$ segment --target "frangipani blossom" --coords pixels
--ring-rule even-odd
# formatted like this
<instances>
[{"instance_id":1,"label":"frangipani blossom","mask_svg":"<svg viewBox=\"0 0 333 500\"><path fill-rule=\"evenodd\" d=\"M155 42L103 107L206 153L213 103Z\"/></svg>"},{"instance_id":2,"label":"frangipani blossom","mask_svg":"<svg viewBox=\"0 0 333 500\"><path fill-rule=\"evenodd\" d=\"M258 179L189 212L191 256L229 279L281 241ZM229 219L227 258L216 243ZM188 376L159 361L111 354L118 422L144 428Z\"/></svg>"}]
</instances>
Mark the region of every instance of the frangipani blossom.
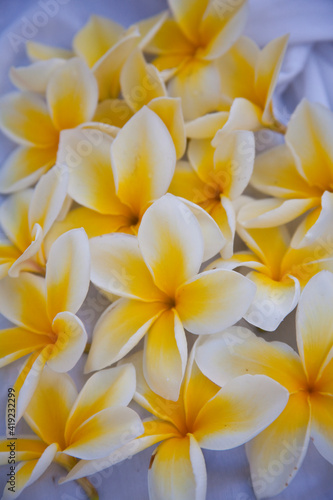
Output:
<instances>
[{"instance_id":1,"label":"frangipani blossom","mask_svg":"<svg viewBox=\"0 0 333 500\"><path fill-rule=\"evenodd\" d=\"M199 273L201 263L209 257L206 252L202 229L206 224L201 225L188 207L176 197L169 194L156 201L143 215L137 238L131 235L117 234L105 235L91 240L92 271L91 280L100 289L121 297L107 308L96 325L85 371L101 369L121 359L145 336L144 365L145 376L150 388L163 397L177 401L187 362L187 344L184 328L197 335L219 331L222 325L233 325L247 312L255 293L255 284L233 271L218 270ZM202 217L209 217L204 211Z\"/></svg>"},{"instance_id":2,"label":"frangipani blossom","mask_svg":"<svg viewBox=\"0 0 333 500\"><path fill-rule=\"evenodd\" d=\"M17 326L0 331L0 366L4 366L30 353L14 386L17 396L16 415L17 422L22 415L33 394L45 364L54 370L60 372L66 372L73 368L83 353L87 340L87 335L84 325L75 314L81 306L87 294L90 281L90 259L88 239L83 229L77 229L66 233L57 239L52 246L46 266L46 278L23 271L18 278L5 277L0 282L0 313Z\"/></svg>"},{"instance_id":3,"label":"frangipani blossom","mask_svg":"<svg viewBox=\"0 0 333 500\"><path fill-rule=\"evenodd\" d=\"M221 92L224 97L224 104L218 110L190 120L185 125L187 138L192 139L212 139L212 145L216 148L226 133L237 130L257 131L262 128L269 128L281 133L285 133L285 127L276 120L273 113L272 98L286 48L288 37L284 36L271 41L264 49L260 50L252 40L242 36L225 55L219 60L218 65L221 75Z\"/></svg>"},{"instance_id":4,"label":"frangipani blossom","mask_svg":"<svg viewBox=\"0 0 333 500\"><path fill-rule=\"evenodd\" d=\"M9 193L25 188L33 184L48 170L55 164L58 147L60 130L73 128L92 119L97 105L98 97L98 89L96 79L85 63L80 58L74 58L59 66L53 73L48 81L45 101L43 97L33 92L13 92L4 96L0 100L0 128L3 133L20 145L6 160L0 171L0 192Z\"/></svg>"},{"instance_id":5,"label":"frangipani blossom","mask_svg":"<svg viewBox=\"0 0 333 500\"><path fill-rule=\"evenodd\" d=\"M200 368L209 379L218 384L226 384L244 374L261 374L272 378L285 387L290 393L288 404L279 417L261 434L248 443L247 450L255 492L258 498L264 498L278 494L288 485L297 472L304 458L311 436L317 449L326 460L333 464L333 338L333 317L332 313L333 293L333 274L324 270L312 278L304 289L298 307L296 319L296 332L299 355L289 346L280 342L268 342L255 336L252 332L243 328L231 328L219 334L200 339L197 350L196 360Z\"/></svg>"},{"instance_id":6,"label":"frangipani blossom","mask_svg":"<svg viewBox=\"0 0 333 500\"><path fill-rule=\"evenodd\" d=\"M275 197L251 202L243 207L239 214L240 222L247 227L270 227L284 224L311 210L299 227L291 244L296 247L302 247L314 242L320 238L325 240L325 235L330 233L333 222L333 149L332 145L333 135L333 113L322 105L313 103L303 100L296 109L289 123L285 139L287 144L278 146L258 156L255 163L254 173L251 182L254 187L264 193Z\"/></svg>"},{"instance_id":7,"label":"frangipani blossom","mask_svg":"<svg viewBox=\"0 0 333 500\"><path fill-rule=\"evenodd\" d=\"M122 128L134 114L140 110L143 106L147 106L159 116L168 129L172 137L176 150L176 154L178 159L184 155L186 147L186 139L184 122L180 98L172 98L168 97L164 82L160 73L155 66L146 62L141 51L138 49L133 51L122 68L120 79L123 99L107 99L101 102L98 106L94 117L94 121L105 123L115 127Z\"/></svg>"},{"instance_id":8,"label":"frangipani blossom","mask_svg":"<svg viewBox=\"0 0 333 500\"><path fill-rule=\"evenodd\" d=\"M254 137L252 132L244 131L237 131L225 135L215 150L208 139L191 141L188 150L189 163L183 161L178 163L169 191L176 195L181 196L197 204L208 212L216 222L227 240L227 244L223 250L223 255L227 258L231 256L233 251L233 243L236 227L236 215L233 203L240 197L250 180L254 163L255 149Z\"/></svg>"},{"instance_id":9,"label":"frangipani blossom","mask_svg":"<svg viewBox=\"0 0 333 500\"><path fill-rule=\"evenodd\" d=\"M15 494L6 487L2 499L7 500L16 498L43 474L52 462L56 462L69 471L81 459L96 459L104 457L121 447L144 432L142 423L138 415L127 406L132 399L135 391L136 379L134 367L128 364L122 366L105 370L93 375L86 383L79 394L70 375L54 372L46 367L40 378L33 398L25 411L24 418L36 435L15 436L16 460L21 462L16 468L16 481ZM8 439L0 439L0 465L6 464L8 459ZM95 493L91 500L99 497L89 481L79 481L88 494Z\"/></svg>"},{"instance_id":10,"label":"frangipani blossom","mask_svg":"<svg viewBox=\"0 0 333 500\"><path fill-rule=\"evenodd\" d=\"M166 13L161 13L125 30L121 25L105 17L92 15L87 23L78 32L73 39L73 51L50 47L39 43L28 41L27 46L28 55L35 63L25 68L18 68L11 71L11 77L14 83L20 87L28 87L32 91L37 84L30 77L33 69L37 74L38 87L43 88L41 84L45 80L43 75L48 74L52 69L57 60L69 59L77 56L83 59L91 69L98 83L99 95L99 101L110 98L117 99L120 91L120 73L123 65L136 46L143 48L155 34L166 17Z\"/></svg>"},{"instance_id":11,"label":"frangipani blossom","mask_svg":"<svg viewBox=\"0 0 333 500\"><path fill-rule=\"evenodd\" d=\"M267 331L274 331L288 314L295 308L298 302L301 290L314 275L323 270L333 271L333 246L326 242L316 242L301 249L295 249L290 246L291 239L285 226L265 229L245 229L238 225L237 230L239 235L246 244L249 250L237 252L229 260L219 259L210 264L209 269L232 269L243 266L253 269L247 276L256 286L256 296L244 318L250 323Z\"/></svg>"},{"instance_id":12,"label":"frangipani blossom","mask_svg":"<svg viewBox=\"0 0 333 500\"><path fill-rule=\"evenodd\" d=\"M171 78L168 83L168 91L170 96L182 98L182 103L185 119L190 120L209 112L219 110L224 102L221 90L221 78L216 62L222 54L226 53L240 36L246 21L247 4L246 0L242 0L233 5L227 0L192 0L168 0L173 17L165 20L162 26L149 44L145 47L145 51L158 57L153 62L160 71L170 70Z\"/></svg>"},{"instance_id":13,"label":"frangipani blossom","mask_svg":"<svg viewBox=\"0 0 333 500\"><path fill-rule=\"evenodd\" d=\"M255 131L265 127L284 133L286 128L274 118L272 99L288 41L288 34L270 41L261 51L251 39L242 36L225 55L219 59L218 65L221 76L221 91L229 100L231 106L228 119L222 130L215 138L215 143L218 143L220 135L227 131L242 129Z\"/></svg>"},{"instance_id":14,"label":"frangipani blossom","mask_svg":"<svg viewBox=\"0 0 333 500\"><path fill-rule=\"evenodd\" d=\"M21 271L43 272L45 265L45 255L43 245L43 240L50 230L54 222L59 215L65 203L68 184L68 170L55 167L41 177L34 190L30 189L23 190L10 196L0 206L0 226L6 237L0 241L0 279L5 276L17 277Z\"/></svg>"},{"instance_id":15,"label":"frangipani blossom","mask_svg":"<svg viewBox=\"0 0 333 500\"><path fill-rule=\"evenodd\" d=\"M134 115L122 129L116 133L116 138L102 130L97 131L79 127L74 130L62 132L61 137L57 165L69 167L69 183L68 192L71 198L82 206L74 209L60 222L55 225L50 235L50 241L65 231L77 227L84 227L89 238L114 232L136 234L143 215L152 202L162 196L167 192L174 173L177 153L184 149L185 140L184 125L179 101L171 98L154 99L148 107L144 107ZM212 232L212 245L216 249L224 238L212 219L204 218ZM194 205L193 209L201 220L201 213Z\"/></svg>"},{"instance_id":16,"label":"frangipani blossom","mask_svg":"<svg viewBox=\"0 0 333 500\"><path fill-rule=\"evenodd\" d=\"M107 463L113 464L131 456L155 444L160 443L153 453L148 474L149 492L149 500L204 500L206 496L206 471L204 458L201 449L226 450L239 446L258 434L279 416L288 401L288 393L280 384L262 375L245 375L226 384L221 388L213 383L201 373L194 359L195 351L194 347L188 361L185 378L182 384L179 399L175 402L163 398L155 394L146 383L142 363L143 352L139 352L128 358L136 366L137 384L134 400L153 415L144 421L144 435L108 456ZM100 470L106 467L105 461L98 460L88 461L84 460L75 466L66 479L76 479Z\"/></svg>"}]
</instances>

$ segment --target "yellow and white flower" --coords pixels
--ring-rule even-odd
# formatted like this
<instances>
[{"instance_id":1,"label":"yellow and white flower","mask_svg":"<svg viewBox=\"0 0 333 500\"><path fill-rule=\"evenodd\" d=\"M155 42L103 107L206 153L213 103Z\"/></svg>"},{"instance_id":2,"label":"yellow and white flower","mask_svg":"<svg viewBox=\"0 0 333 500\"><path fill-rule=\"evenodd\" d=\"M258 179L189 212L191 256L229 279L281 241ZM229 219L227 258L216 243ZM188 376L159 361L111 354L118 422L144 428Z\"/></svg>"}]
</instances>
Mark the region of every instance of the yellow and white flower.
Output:
<instances>
[{"instance_id":1,"label":"yellow and white flower","mask_svg":"<svg viewBox=\"0 0 333 500\"><path fill-rule=\"evenodd\" d=\"M110 98L115 99L119 97L120 87L120 73L123 65L133 50L137 47L144 48L155 34L165 19L167 13L161 13L125 30L121 25L107 18L95 15L91 16L88 22L74 37L72 50L61 49L30 41L27 42L27 51L29 56L34 63L27 67L11 68L11 78L14 84L22 89L45 92L45 83L49 75L54 71L54 67L71 58L78 57L84 60L91 70L98 83L99 101Z\"/></svg>"},{"instance_id":2,"label":"yellow and white flower","mask_svg":"<svg viewBox=\"0 0 333 500\"><path fill-rule=\"evenodd\" d=\"M185 120L191 120L211 111L219 110L224 103L221 88L221 78L216 62L222 55L227 52L240 36L246 21L247 7L246 0L239 1L236 5L232 5L226 0L197 0L193 1L183 0L169 0L168 2L173 16L165 20L156 35L145 48L146 52L157 56L153 62L160 71L170 70L170 79L168 83L168 92L171 97L181 97Z\"/></svg>"},{"instance_id":3,"label":"yellow and white flower","mask_svg":"<svg viewBox=\"0 0 333 500\"><path fill-rule=\"evenodd\" d=\"M287 230L284 226L280 227L261 229L245 229L238 225L237 230L239 235L247 246L248 250L235 253L229 260L219 259L210 264L209 269L232 269L245 266L254 270L246 275L256 286L256 295L249 309L244 317L249 323L267 331L274 331L288 314L296 307L301 291L309 280L316 274L323 270L333 271L333 246L318 241L300 249L295 249L290 246L291 239Z\"/></svg>"},{"instance_id":4,"label":"yellow and white flower","mask_svg":"<svg viewBox=\"0 0 333 500\"><path fill-rule=\"evenodd\" d=\"M264 498L278 494L288 485L297 472L304 458L311 437L317 449L326 460L333 464L333 355L333 331L332 326L333 274L327 271L323 271L312 278L306 286L302 294L297 311L296 324L297 343L299 355L289 346L280 342L268 342L257 337L247 329L235 327L216 335L200 339L197 350L196 360L200 368L209 379L220 385L227 384L245 374L261 374L272 378L285 387L290 394L287 406L278 418L261 434L248 443L247 450L255 492L258 498Z\"/></svg>"},{"instance_id":5,"label":"yellow and white flower","mask_svg":"<svg viewBox=\"0 0 333 500\"><path fill-rule=\"evenodd\" d=\"M43 272L45 267L45 257L43 241L55 221L66 205L66 198L68 183L68 170L55 167L41 177L34 190L30 189L23 190L10 196L0 206L0 226L6 237L0 241L0 279L7 275L17 277L21 271Z\"/></svg>"},{"instance_id":6,"label":"yellow and white flower","mask_svg":"<svg viewBox=\"0 0 333 500\"><path fill-rule=\"evenodd\" d=\"M195 346L189 359L179 398L176 402L165 399L155 394L146 383L142 361L143 353L139 352L128 359L135 364L137 376L137 385L134 400L153 415L144 421L144 432L142 436L108 456L107 463L113 464L131 456L155 444L160 443L152 455L148 476L150 500L204 500L206 496L206 474L205 461L201 448L213 450L226 450L239 446L258 434L277 418L285 407L288 400L288 392L279 384L263 375L245 375L225 384L222 388L212 382L201 373L194 359ZM106 467L106 460L82 460L71 470L66 479L76 479L98 471Z\"/></svg>"},{"instance_id":7,"label":"yellow and white flower","mask_svg":"<svg viewBox=\"0 0 333 500\"><path fill-rule=\"evenodd\" d=\"M80 58L74 58L59 66L52 74L48 82L46 92L46 102L42 96L32 92L13 92L4 96L0 100L0 128L3 133L20 145L6 160L0 171L0 193L10 193L25 188L33 184L48 170L55 164L58 147L60 130L74 128L83 123L89 121L93 118L98 100L98 88L96 79L85 63Z\"/></svg>"},{"instance_id":8,"label":"yellow and white flower","mask_svg":"<svg viewBox=\"0 0 333 500\"><path fill-rule=\"evenodd\" d=\"M17 326L0 331L0 366L4 366L30 353L14 386L17 398L16 420L21 417L33 394L45 364L54 370L60 372L66 372L73 368L83 353L87 339L87 333L81 320L75 315L85 299L90 281L90 259L88 239L83 229L78 229L66 233L57 239L51 249L46 267L46 278L23 271L18 278L5 277L0 282L0 313Z\"/></svg>"},{"instance_id":9,"label":"yellow and white flower","mask_svg":"<svg viewBox=\"0 0 333 500\"><path fill-rule=\"evenodd\" d=\"M202 231L208 228L205 219L208 215L203 211L201 226L191 210L177 198L169 194L156 201L144 214L137 236L121 234L105 235L91 240L92 271L91 280L98 287L121 298L108 307L96 325L85 371L101 369L121 359L145 336L144 367L146 380L153 391L168 399L177 400L185 370L187 358L187 346L184 328L195 334L206 334L219 331L222 326L232 325L247 312L255 293L255 284L233 271L217 270L198 273L202 262L208 258Z\"/></svg>"},{"instance_id":10,"label":"yellow and white flower","mask_svg":"<svg viewBox=\"0 0 333 500\"><path fill-rule=\"evenodd\" d=\"M255 145L253 133L246 131L236 131L224 135L217 148L213 148L209 139L191 140L189 145L188 152L189 163L183 161L178 163L169 189L171 193L185 198L197 204L208 212L216 222L227 241L223 251L223 256L227 258L231 256L233 251L233 244L236 227L236 215L234 204L241 195L249 182L252 174L255 152Z\"/></svg>"},{"instance_id":11,"label":"yellow and white flower","mask_svg":"<svg viewBox=\"0 0 333 500\"><path fill-rule=\"evenodd\" d=\"M15 493L5 489L2 499L7 500L18 497L22 492L42 475L53 461L70 470L81 459L98 459L106 456L143 433L144 429L139 416L131 409L127 407L135 392L136 380L134 367L129 364L105 370L93 375L86 383L79 394L70 375L55 372L46 368L40 378L33 398L25 412L24 418L36 435L15 436L16 460L21 462L15 469L16 482ZM0 439L0 465L6 464L8 459L8 439ZM88 493L97 493L86 479L80 483ZM92 500L99 496L91 496Z\"/></svg>"},{"instance_id":12,"label":"yellow and white flower","mask_svg":"<svg viewBox=\"0 0 333 500\"><path fill-rule=\"evenodd\" d=\"M225 102L218 110L190 120L186 124L186 134L189 139L212 139L212 145L216 148L226 133L237 130L243 130L256 131L262 128L269 128L280 133L285 133L285 126L276 120L273 110L272 99L286 48L288 37L284 36L270 41L261 51L253 41L246 37L241 37L224 56L219 59L217 64L220 72L221 80L221 91Z\"/></svg>"},{"instance_id":13,"label":"yellow and white flower","mask_svg":"<svg viewBox=\"0 0 333 500\"><path fill-rule=\"evenodd\" d=\"M143 215L152 202L162 196L167 192L174 173L177 155L183 154L185 146L184 124L178 99L162 98L156 99L136 113L120 131L116 131L116 138L102 130L88 129L82 127L62 133L57 162L59 167L67 167L69 171L69 183L68 192L71 198L82 206L71 210L63 221L56 224L49 237L49 242L63 232L73 228L84 227L89 237L92 237L117 231L136 234ZM214 233L216 239L215 246L220 244L222 237L217 226Z\"/></svg>"},{"instance_id":14,"label":"yellow and white flower","mask_svg":"<svg viewBox=\"0 0 333 500\"><path fill-rule=\"evenodd\" d=\"M221 90L224 96L228 97L231 106L227 123L223 126L223 132L237 129L256 130L265 127L284 133L284 127L276 121L273 111L272 99L288 41L288 34L270 41L261 51L252 40L246 37L241 37L229 51L220 59L218 64L221 75ZM220 133L214 139L218 143Z\"/></svg>"},{"instance_id":15,"label":"yellow and white flower","mask_svg":"<svg viewBox=\"0 0 333 500\"><path fill-rule=\"evenodd\" d=\"M303 100L296 109L290 121L285 138L287 144L278 146L258 156L255 163L254 173L251 182L254 187L264 193L274 197L255 201L245 205L239 214L240 222L247 227L269 227L281 225L295 219L306 212L309 212L295 234L292 245L296 247L302 247L314 242L320 238L325 240L331 233L331 227L333 223L333 150L332 145L333 115L331 111L320 105Z\"/></svg>"}]
</instances>

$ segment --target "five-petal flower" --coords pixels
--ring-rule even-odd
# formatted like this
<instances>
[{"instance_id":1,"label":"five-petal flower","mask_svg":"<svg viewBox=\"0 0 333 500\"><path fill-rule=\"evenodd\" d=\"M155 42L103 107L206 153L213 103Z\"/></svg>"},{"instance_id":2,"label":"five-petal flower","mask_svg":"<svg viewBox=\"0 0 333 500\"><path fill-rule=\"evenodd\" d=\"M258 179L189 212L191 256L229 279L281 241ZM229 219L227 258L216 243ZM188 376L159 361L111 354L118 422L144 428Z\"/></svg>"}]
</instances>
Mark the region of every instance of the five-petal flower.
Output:
<instances>
[{"instance_id":1,"label":"five-petal flower","mask_svg":"<svg viewBox=\"0 0 333 500\"><path fill-rule=\"evenodd\" d=\"M332 326L333 274L327 271L322 271L312 278L306 286L302 294L297 311L296 324L297 344L300 356L289 346L280 342L267 342L246 329L239 327L234 327L216 335L200 339L197 350L196 360L200 368L207 377L215 383L222 385L227 384L235 377L245 374L261 374L270 377L278 382L288 390L290 395L287 406L278 418L266 430L247 445L247 450L255 492L258 498L262 498L276 495L288 485L300 466L307 450L310 436L318 450L329 462L333 463L333 331Z\"/></svg>"},{"instance_id":2,"label":"five-petal flower","mask_svg":"<svg viewBox=\"0 0 333 500\"><path fill-rule=\"evenodd\" d=\"M290 246L291 239L285 226L262 229L246 229L238 225L238 234L246 244L249 250L235 253L230 259L217 259L209 265L208 269L232 269L245 266L254 270L246 275L257 285L256 295L249 309L244 317L248 322L266 331L274 331L288 314L296 307L302 290L306 284L314 275L323 270L333 271L333 247L330 242L318 241L299 249L295 249Z\"/></svg>"},{"instance_id":3,"label":"five-petal flower","mask_svg":"<svg viewBox=\"0 0 333 500\"><path fill-rule=\"evenodd\" d=\"M146 52L157 55L153 63L160 71L171 70L168 85L169 96L181 96L185 119L190 120L209 112L218 110L223 105L224 101L221 89L221 79L216 62L222 54L226 53L239 37L246 21L247 4L246 0L241 0L232 6L228 1L202 0L169 0L169 5L174 17L166 19L155 36L145 48Z\"/></svg>"},{"instance_id":4,"label":"five-petal flower","mask_svg":"<svg viewBox=\"0 0 333 500\"><path fill-rule=\"evenodd\" d=\"M217 270L198 273L204 259L205 247L201 226L189 208L177 198L169 194L156 201L144 214L138 233L138 237L118 234L106 235L90 240L92 261L91 281L98 287L107 292L122 297L107 308L96 325L86 367L88 371L100 369L122 358L145 336L144 367L147 382L154 391L168 399L177 400L187 361L187 346L184 328L195 334L206 334L215 332L238 321L247 312L255 293L255 284L233 271ZM209 219L208 214L202 213Z\"/></svg>"},{"instance_id":5,"label":"five-petal flower","mask_svg":"<svg viewBox=\"0 0 333 500\"><path fill-rule=\"evenodd\" d=\"M296 109L290 121L285 138L287 144L278 146L258 156L256 160L251 184L260 191L275 198L253 201L242 208L239 214L240 221L247 227L269 227L281 225L294 219L313 208L300 225L293 239L293 246L302 247L314 242L325 235L330 234L333 217L333 179L332 175L333 165L332 133L333 127L333 113L323 106L303 100Z\"/></svg>"},{"instance_id":6,"label":"five-petal flower","mask_svg":"<svg viewBox=\"0 0 333 500\"><path fill-rule=\"evenodd\" d=\"M30 354L21 371L14 386L17 396L16 420L21 417L34 392L45 363L55 371L66 372L73 368L83 353L87 339L87 333L81 320L75 315L86 297L90 281L90 264L89 243L85 233L81 228L66 233L57 239L52 246L46 266L46 278L23 271L18 278L5 277L0 282L0 313L17 326L0 331L0 365L4 366L21 357Z\"/></svg>"},{"instance_id":7,"label":"five-petal flower","mask_svg":"<svg viewBox=\"0 0 333 500\"><path fill-rule=\"evenodd\" d=\"M40 378L32 400L25 411L24 418L36 435L15 436L16 460L21 462L16 469L16 485L14 494L6 488L2 497L3 500L19 497L23 490L37 480L54 460L69 471L81 459L96 459L104 457L143 433L144 429L139 416L127 406L132 399L135 391L136 380L134 367L128 364L102 371L92 376L78 393L74 383L69 375L62 373L56 373L46 367ZM6 464L8 459L8 439L0 439L0 465Z\"/></svg>"},{"instance_id":8,"label":"five-petal flower","mask_svg":"<svg viewBox=\"0 0 333 500\"><path fill-rule=\"evenodd\" d=\"M197 204L207 211L217 223L227 241L222 253L226 258L232 256L234 238L236 227L236 215L234 204L241 195L251 178L255 153L255 145L253 133L248 131L236 131L225 135L215 150L208 139L197 140L192 138L188 150L189 164L183 161L178 163L169 191L177 196L181 196Z\"/></svg>"},{"instance_id":9,"label":"five-petal flower","mask_svg":"<svg viewBox=\"0 0 333 500\"><path fill-rule=\"evenodd\" d=\"M20 145L7 159L0 172L0 192L8 193L22 189L36 182L42 174L55 164L58 147L60 131L66 129L75 127L92 119L98 102L98 89L96 79L84 62L78 58L73 58L56 69L48 81L45 101L42 96L32 92L13 92L2 97L0 101L0 128L3 133Z\"/></svg>"},{"instance_id":10,"label":"five-petal flower","mask_svg":"<svg viewBox=\"0 0 333 500\"><path fill-rule=\"evenodd\" d=\"M12 195L3 202L0 208L0 226L6 237L0 241L0 279L7 274L12 277L17 277L21 271L43 272L46 258L43 242L55 221L65 206L68 181L68 171L55 167L41 177L34 190L28 189L20 191Z\"/></svg>"},{"instance_id":11,"label":"five-petal flower","mask_svg":"<svg viewBox=\"0 0 333 500\"><path fill-rule=\"evenodd\" d=\"M201 373L195 361L195 345L189 358L185 377L182 384L179 398L176 402L165 399L155 394L146 383L142 363L143 353L139 352L128 358L136 366L137 384L134 400L153 415L144 421L144 434L115 453L111 453L106 461L92 460L79 462L68 475L66 479L76 479L105 468L107 463L112 464L131 456L156 443L160 443L152 455L148 476L150 500L204 500L206 495L206 472L205 463L201 448L213 450L226 450L239 446L258 434L280 415L288 400L288 392L279 384L265 376L259 375L254 376L246 375L238 378L226 384L221 388L212 382Z\"/></svg>"}]
</instances>

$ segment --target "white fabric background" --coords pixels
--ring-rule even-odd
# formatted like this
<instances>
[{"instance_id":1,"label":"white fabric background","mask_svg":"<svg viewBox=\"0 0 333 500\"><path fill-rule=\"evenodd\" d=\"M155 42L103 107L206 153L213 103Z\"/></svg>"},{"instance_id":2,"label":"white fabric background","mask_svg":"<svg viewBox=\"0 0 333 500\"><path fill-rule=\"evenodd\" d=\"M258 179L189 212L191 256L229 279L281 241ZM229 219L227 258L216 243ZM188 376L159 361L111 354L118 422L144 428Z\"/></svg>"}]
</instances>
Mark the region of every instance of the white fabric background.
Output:
<instances>
[{"instance_id":1,"label":"white fabric background","mask_svg":"<svg viewBox=\"0 0 333 500\"><path fill-rule=\"evenodd\" d=\"M250 0L250 15L246 31L261 47L274 37L290 32L290 42L275 97L275 104L278 116L286 123L292 111L303 96L333 108L333 0ZM31 39L65 47L69 47L73 35L87 20L91 13L106 15L127 26L140 19L159 12L166 7L166 0L68 0L67 4L59 5L58 15L49 18L46 25L37 29ZM207 500L254 500L254 496L250 481L244 446L234 450L223 452L204 451L208 474L208 487ZM10 42L10 37L13 33L22 36L22 31L28 20L32 21L41 8L38 0L0 0L0 96L12 88L8 76L9 66L25 64L27 60L23 43L19 44L16 52ZM147 470L152 449L148 449L140 454L97 475L92 478L100 494L100 500L148 500L147 483ZM279 500L333 500L333 467L319 455L311 443L301 470L288 488L275 498ZM39 481L22 493L22 500L42 499L55 500L85 500L85 496L75 482L60 486L56 483L63 474L61 467L53 464ZM15 381L21 360L0 371L0 432L4 432L6 390ZM280 339L295 347L294 315L290 315L275 333L269 335L269 339ZM91 293L82 319L89 319L89 331L106 304ZM71 373L80 389L86 377L81 376L84 359ZM0 162L14 146L2 137L0 137ZM5 486L7 467L0 467L0 491ZM22 421L16 432L25 432L29 429ZM8 323L1 317L0 328L6 327Z\"/></svg>"}]
</instances>

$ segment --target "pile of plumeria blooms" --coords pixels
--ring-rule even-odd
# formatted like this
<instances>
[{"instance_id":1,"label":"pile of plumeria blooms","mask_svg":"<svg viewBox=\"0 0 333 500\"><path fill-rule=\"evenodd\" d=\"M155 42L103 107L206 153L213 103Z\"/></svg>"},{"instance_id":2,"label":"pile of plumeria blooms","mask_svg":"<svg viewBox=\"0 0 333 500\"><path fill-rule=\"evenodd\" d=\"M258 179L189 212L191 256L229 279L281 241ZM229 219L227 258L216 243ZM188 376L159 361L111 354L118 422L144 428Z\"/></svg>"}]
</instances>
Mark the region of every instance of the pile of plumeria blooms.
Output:
<instances>
[{"instance_id":1,"label":"pile of plumeria blooms","mask_svg":"<svg viewBox=\"0 0 333 500\"><path fill-rule=\"evenodd\" d=\"M256 498L275 496L290 484L304 458L310 438L323 457L333 464L333 234L333 113L326 108L303 100L285 127L273 115L272 97L287 44L287 35L273 40L262 49L242 35L248 7L245 0L169 0L170 10L126 29L106 18L93 16L74 38L71 51L32 42L26 43L31 65L11 69L10 78L18 90L0 98L0 129L18 145L0 169L0 191L7 196L0 209L0 223L4 235L0 244L0 311L14 326L0 332L1 367L24 357L18 379L12 381L16 400L16 423L23 417L33 432L16 438L15 488L6 485L2 499L16 498L54 462L68 470L60 482L77 479L92 500L99 496L87 477L156 444L148 471L150 500L203 500L206 495L206 471L202 449L227 450L245 443ZM295 307L298 353L282 342L269 342L237 323L243 318L256 328L272 333ZM84 304L90 283L110 302L95 326L91 343L77 312ZM256 156L254 132L268 128L279 140L275 146ZM68 373L84 357L86 374L93 372L79 393ZM151 414L144 421L128 406L132 399ZM8 439L0 439L1 464L8 464ZM234 253L234 237L243 242L243 251ZM192 334L198 337L189 355L187 344ZM143 338L144 350L134 349Z\"/></svg>"}]
</instances>

